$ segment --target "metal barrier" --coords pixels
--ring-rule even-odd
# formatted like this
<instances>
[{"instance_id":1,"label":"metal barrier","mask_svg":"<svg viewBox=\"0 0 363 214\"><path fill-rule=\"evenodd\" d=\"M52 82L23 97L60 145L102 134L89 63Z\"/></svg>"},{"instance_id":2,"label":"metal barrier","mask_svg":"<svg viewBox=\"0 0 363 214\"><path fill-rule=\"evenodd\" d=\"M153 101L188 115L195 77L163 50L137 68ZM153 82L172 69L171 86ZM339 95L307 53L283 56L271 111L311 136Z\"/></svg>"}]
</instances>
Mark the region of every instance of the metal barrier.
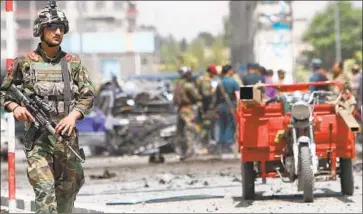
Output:
<instances>
[{"instance_id":1,"label":"metal barrier","mask_svg":"<svg viewBox=\"0 0 363 214\"><path fill-rule=\"evenodd\" d=\"M15 191L16 190L15 183L15 120L12 113L7 113L4 115L7 122L8 148L8 171L9 205L9 213L13 213L16 212L16 208ZM15 35L16 27L15 29L14 10L14 4L13 0L6 0L1 2L5 4L6 22L6 28L7 34L6 41L7 39L6 58L6 68L7 70L11 69L15 55L16 46Z\"/></svg>"},{"instance_id":2,"label":"metal barrier","mask_svg":"<svg viewBox=\"0 0 363 214\"><path fill-rule=\"evenodd\" d=\"M4 116L5 123L7 129L5 135L6 136L2 136L2 141L6 141L8 146L8 198L9 212L11 213L16 210L16 205L15 194L16 192L15 165L15 120L12 113L5 113Z\"/></svg>"}]
</instances>

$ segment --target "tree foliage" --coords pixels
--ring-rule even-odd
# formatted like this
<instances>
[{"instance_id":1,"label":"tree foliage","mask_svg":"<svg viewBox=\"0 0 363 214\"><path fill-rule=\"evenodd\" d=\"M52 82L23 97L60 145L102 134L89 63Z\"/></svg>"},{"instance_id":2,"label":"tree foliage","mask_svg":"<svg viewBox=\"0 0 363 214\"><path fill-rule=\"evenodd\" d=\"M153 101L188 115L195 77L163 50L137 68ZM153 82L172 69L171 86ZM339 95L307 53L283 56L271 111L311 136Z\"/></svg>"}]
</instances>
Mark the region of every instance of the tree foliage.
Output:
<instances>
[{"instance_id":1,"label":"tree foliage","mask_svg":"<svg viewBox=\"0 0 363 214\"><path fill-rule=\"evenodd\" d=\"M323 12L316 14L312 21L312 22L304 36L304 40L311 42L314 51L304 53L308 56L309 60L315 57L322 58L324 66L330 67L335 59L335 33L334 10L335 4L338 4L340 18L342 59L354 58L355 52L362 49L362 8L354 8L350 1L333 1L328 3L327 8Z\"/></svg>"},{"instance_id":2,"label":"tree foliage","mask_svg":"<svg viewBox=\"0 0 363 214\"><path fill-rule=\"evenodd\" d=\"M228 47L229 41L228 43L230 28L229 16L223 18L224 31L226 31L221 35L214 36L211 32L200 32L192 41L188 42L184 38L180 41L175 40L174 36L169 36L165 38L160 38L161 50L161 64L160 69L163 71L176 71L178 67L183 66L190 66L195 71L203 70L210 64L216 64L221 65L227 63L226 52L226 47Z\"/></svg>"}]
</instances>

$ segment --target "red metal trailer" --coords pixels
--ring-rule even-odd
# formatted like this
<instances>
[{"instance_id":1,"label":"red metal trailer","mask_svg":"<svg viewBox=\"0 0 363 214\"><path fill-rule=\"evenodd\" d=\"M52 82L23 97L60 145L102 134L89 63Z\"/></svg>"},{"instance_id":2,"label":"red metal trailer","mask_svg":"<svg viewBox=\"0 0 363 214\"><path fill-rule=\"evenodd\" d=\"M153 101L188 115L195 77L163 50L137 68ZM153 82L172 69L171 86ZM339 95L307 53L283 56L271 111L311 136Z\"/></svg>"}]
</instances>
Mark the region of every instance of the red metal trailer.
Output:
<instances>
[{"instance_id":1,"label":"red metal trailer","mask_svg":"<svg viewBox=\"0 0 363 214\"><path fill-rule=\"evenodd\" d=\"M255 179L260 177L264 181L268 178L280 177L285 182L293 182L298 179L298 190L304 190L304 197L305 201L313 201L313 197L312 190L303 186L303 180L306 173L301 171L303 167L300 159L302 154L297 155L294 163L288 163L289 154L289 148L294 146L294 130L299 131L298 138L307 133L310 129L298 128L293 126L296 121L292 115L291 109L294 104L289 104L287 101L263 102L258 88L250 86L246 86L240 88L240 98L238 102L236 117L237 127L237 140L240 147L241 160L242 164L242 194L245 199L253 199L255 190ZM314 133L310 137L312 140L311 148L315 147L315 149L309 151L316 151L317 168L313 173L314 181L319 177L324 176L325 179L334 180L339 173L342 187L342 192L349 195L353 194L353 180L352 159L356 157L355 144L355 132L359 132L360 128L354 122L347 120L345 116L337 112L334 104L325 102L317 103L311 104L311 129ZM342 88L340 84L335 82L319 82L315 83L305 83L286 85L270 84L263 87L273 87L277 88L287 96L292 95L292 92L300 91L304 96L310 96L309 86L316 85L335 85L340 88ZM299 168L290 170L288 166ZM295 144L304 145L300 142Z\"/></svg>"}]
</instances>

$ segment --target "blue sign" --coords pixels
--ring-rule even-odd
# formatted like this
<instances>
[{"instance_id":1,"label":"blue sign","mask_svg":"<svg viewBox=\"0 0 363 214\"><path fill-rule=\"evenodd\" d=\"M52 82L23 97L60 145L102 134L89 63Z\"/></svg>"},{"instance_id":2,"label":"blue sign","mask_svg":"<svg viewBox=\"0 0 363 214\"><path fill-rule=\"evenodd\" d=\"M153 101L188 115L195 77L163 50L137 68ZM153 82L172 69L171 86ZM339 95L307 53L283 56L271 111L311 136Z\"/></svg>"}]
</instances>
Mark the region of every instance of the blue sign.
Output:
<instances>
[{"instance_id":1,"label":"blue sign","mask_svg":"<svg viewBox=\"0 0 363 214\"><path fill-rule=\"evenodd\" d=\"M276 22L272 24L272 29L275 30L291 30L291 25L286 23L278 22Z\"/></svg>"}]
</instances>

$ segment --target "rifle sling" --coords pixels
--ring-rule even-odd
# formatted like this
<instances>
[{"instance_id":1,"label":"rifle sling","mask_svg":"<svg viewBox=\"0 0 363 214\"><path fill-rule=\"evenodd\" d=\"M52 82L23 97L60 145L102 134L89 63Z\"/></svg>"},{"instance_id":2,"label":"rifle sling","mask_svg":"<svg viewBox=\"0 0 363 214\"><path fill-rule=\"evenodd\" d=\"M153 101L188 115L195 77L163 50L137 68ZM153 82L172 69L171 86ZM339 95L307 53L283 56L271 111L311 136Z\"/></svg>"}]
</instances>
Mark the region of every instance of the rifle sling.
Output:
<instances>
[{"instance_id":1,"label":"rifle sling","mask_svg":"<svg viewBox=\"0 0 363 214\"><path fill-rule=\"evenodd\" d=\"M71 94L70 83L70 77L68 68L66 60L66 57L63 57L60 62L61 62L61 68L63 76L64 84L64 103L65 111L68 115L72 96Z\"/></svg>"}]
</instances>

